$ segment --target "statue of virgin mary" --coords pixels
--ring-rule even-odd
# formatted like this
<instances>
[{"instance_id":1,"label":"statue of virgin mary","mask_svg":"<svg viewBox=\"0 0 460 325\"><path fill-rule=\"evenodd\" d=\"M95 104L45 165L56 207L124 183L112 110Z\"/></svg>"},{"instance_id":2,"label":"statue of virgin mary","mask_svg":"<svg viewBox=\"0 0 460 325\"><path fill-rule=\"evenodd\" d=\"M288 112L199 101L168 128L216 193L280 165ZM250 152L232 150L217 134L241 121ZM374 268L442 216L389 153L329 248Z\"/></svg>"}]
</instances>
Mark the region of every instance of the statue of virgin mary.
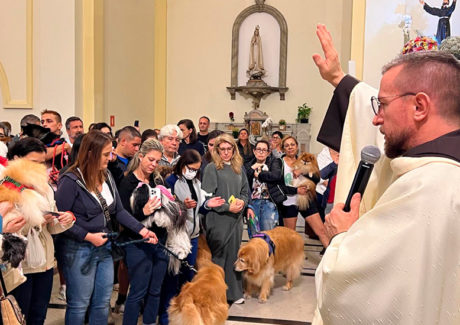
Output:
<instances>
[{"instance_id":1,"label":"statue of virgin mary","mask_svg":"<svg viewBox=\"0 0 460 325\"><path fill-rule=\"evenodd\" d=\"M255 79L260 80L265 74L264 66L263 61L262 47L262 43L259 31L260 29L259 25L257 25L254 30L254 34L251 39L250 46L249 61L249 65L247 73L250 79Z\"/></svg>"}]
</instances>

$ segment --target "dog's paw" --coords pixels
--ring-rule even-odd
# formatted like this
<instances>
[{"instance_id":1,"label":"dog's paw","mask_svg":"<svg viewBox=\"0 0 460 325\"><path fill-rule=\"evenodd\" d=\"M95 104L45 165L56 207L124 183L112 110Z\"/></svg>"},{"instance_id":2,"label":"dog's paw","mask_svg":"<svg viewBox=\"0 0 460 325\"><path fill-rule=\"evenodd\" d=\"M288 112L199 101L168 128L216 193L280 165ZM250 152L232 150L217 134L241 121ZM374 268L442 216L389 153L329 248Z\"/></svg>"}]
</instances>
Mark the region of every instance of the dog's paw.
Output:
<instances>
[{"instance_id":1,"label":"dog's paw","mask_svg":"<svg viewBox=\"0 0 460 325\"><path fill-rule=\"evenodd\" d=\"M265 297L266 298L262 297L259 297L258 300L258 302L262 304L267 302L267 298Z\"/></svg>"},{"instance_id":2,"label":"dog's paw","mask_svg":"<svg viewBox=\"0 0 460 325\"><path fill-rule=\"evenodd\" d=\"M282 289L285 291L289 291L292 287L292 284L288 283L285 285L284 285Z\"/></svg>"},{"instance_id":3,"label":"dog's paw","mask_svg":"<svg viewBox=\"0 0 460 325\"><path fill-rule=\"evenodd\" d=\"M243 295L246 300L250 299L251 298L251 294L250 294L246 292L243 294Z\"/></svg>"}]
</instances>

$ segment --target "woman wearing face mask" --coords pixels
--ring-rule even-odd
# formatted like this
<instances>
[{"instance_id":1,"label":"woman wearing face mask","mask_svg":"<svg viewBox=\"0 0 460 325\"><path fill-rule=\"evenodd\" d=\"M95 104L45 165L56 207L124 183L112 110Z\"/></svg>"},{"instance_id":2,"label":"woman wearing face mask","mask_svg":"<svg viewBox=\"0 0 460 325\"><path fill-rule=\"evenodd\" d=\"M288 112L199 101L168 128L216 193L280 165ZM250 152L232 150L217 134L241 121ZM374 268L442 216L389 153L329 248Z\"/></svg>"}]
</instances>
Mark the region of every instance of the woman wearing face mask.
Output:
<instances>
[{"instance_id":1,"label":"woman wearing face mask","mask_svg":"<svg viewBox=\"0 0 460 325\"><path fill-rule=\"evenodd\" d=\"M205 193L201 188L200 176L201 156L196 150L191 149L184 151L174 168L173 174L166 179L167 184L178 199L186 204L188 217L186 225L189 236L190 235L192 247L191 252L186 259L189 264L194 266L196 261L196 256L198 248L198 238L200 230L200 215L206 214L209 209L221 206L225 201L219 197L214 197L206 201ZM169 307L169 302L174 296L178 294L182 285L186 282L193 280L194 272L183 266L177 275L167 274L162 287L162 301L160 305L159 319L161 325L168 324L167 308Z\"/></svg>"}]
</instances>

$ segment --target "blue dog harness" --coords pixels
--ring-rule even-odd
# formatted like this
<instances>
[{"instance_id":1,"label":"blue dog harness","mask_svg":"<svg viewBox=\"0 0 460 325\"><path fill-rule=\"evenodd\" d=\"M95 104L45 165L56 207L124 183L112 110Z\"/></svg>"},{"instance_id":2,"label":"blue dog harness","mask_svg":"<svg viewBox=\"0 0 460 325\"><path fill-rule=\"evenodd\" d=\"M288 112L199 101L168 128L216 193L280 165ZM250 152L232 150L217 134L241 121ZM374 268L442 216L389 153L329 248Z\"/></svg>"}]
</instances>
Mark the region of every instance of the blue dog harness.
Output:
<instances>
[{"instance_id":1,"label":"blue dog harness","mask_svg":"<svg viewBox=\"0 0 460 325\"><path fill-rule=\"evenodd\" d=\"M269 235L265 233L257 233L253 235L253 238L258 238L262 239L268 244L269 248L269 256L271 256L273 254L275 254L275 247L276 247L274 243L271 239Z\"/></svg>"}]
</instances>

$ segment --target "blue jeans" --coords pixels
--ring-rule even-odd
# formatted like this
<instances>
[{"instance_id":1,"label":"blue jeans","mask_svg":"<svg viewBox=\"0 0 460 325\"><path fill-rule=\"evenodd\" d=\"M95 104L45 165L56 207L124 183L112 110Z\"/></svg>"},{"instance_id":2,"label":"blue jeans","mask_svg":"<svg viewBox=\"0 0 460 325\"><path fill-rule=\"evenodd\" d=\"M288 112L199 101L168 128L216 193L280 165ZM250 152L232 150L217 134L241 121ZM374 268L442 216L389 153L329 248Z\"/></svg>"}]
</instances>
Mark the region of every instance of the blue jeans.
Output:
<instances>
[{"instance_id":1,"label":"blue jeans","mask_svg":"<svg viewBox=\"0 0 460 325\"><path fill-rule=\"evenodd\" d=\"M65 320L65 325L77 325L84 324L85 314L89 306L89 325L103 324L107 324L110 304L110 299L113 287L114 269L109 242L102 246L96 247L88 242L79 242L67 237L63 237L57 246L67 286L66 294L67 296L67 306Z\"/></svg>"},{"instance_id":2,"label":"blue jeans","mask_svg":"<svg viewBox=\"0 0 460 325\"><path fill-rule=\"evenodd\" d=\"M181 287L187 282L191 282L195 274L192 270L182 265L178 275L174 275L169 272L165 276L161 292L161 296L159 312L159 325L166 325L169 323L167 311L169 307L171 299L175 296L179 294ZM195 266L198 248L198 237L191 239L192 248L190 254L186 257L186 261L192 266Z\"/></svg>"},{"instance_id":3,"label":"blue jeans","mask_svg":"<svg viewBox=\"0 0 460 325\"><path fill-rule=\"evenodd\" d=\"M126 246L126 252L125 261L128 269L128 273L130 281L130 290L125 305L125 311L123 317L123 325L136 325L138 320L142 303L144 303L143 324L155 324L158 312L162 283L167 270L169 258L163 250L157 245L141 243Z\"/></svg>"},{"instance_id":4,"label":"blue jeans","mask_svg":"<svg viewBox=\"0 0 460 325\"><path fill-rule=\"evenodd\" d=\"M278 221L279 217L277 208L274 203L267 199L254 199L251 203L254 209L254 213L258 216L259 220L260 230L262 231L269 230L273 229L276 225Z\"/></svg>"},{"instance_id":5,"label":"blue jeans","mask_svg":"<svg viewBox=\"0 0 460 325\"><path fill-rule=\"evenodd\" d=\"M52 268L44 272L26 274L27 279L28 280L13 290L11 294L15 297L22 312L25 315L27 324L37 325L38 324L44 324L46 316L48 305L51 295L53 280L53 270Z\"/></svg>"}]
</instances>

